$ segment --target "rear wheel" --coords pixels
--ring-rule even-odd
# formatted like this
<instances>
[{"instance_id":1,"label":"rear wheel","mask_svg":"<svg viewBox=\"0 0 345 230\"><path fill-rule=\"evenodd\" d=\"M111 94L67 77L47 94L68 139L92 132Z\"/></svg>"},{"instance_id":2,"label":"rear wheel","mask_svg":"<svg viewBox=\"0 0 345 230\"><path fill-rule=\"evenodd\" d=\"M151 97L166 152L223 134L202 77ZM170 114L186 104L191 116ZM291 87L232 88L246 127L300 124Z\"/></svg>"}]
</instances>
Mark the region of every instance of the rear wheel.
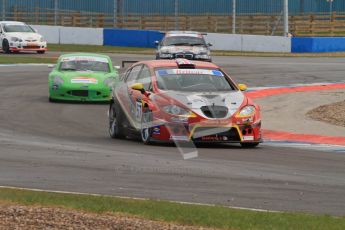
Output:
<instances>
[{"instance_id":1,"label":"rear wheel","mask_svg":"<svg viewBox=\"0 0 345 230\"><path fill-rule=\"evenodd\" d=\"M254 148L258 146L260 144L258 143L244 142L246 143L241 143L241 146L245 148Z\"/></svg>"},{"instance_id":2,"label":"rear wheel","mask_svg":"<svg viewBox=\"0 0 345 230\"><path fill-rule=\"evenodd\" d=\"M7 40L4 40L2 46L3 51L4 53L9 54L10 53L10 49L9 44Z\"/></svg>"},{"instance_id":3,"label":"rear wheel","mask_svg":"<svg viewBox=\"0 0 345 230\"><path fill-rule=\"evenodd\" d=\"M141 138L143 143L147 145L151 144L152 142L152 122L153 118L152 117L152 112L148 109L150 108L145 107L143 110L142 114L141 123Z\"/></svg>"},{"instance_id":4,"label":"rear wheel","mask_svg":"<svg viewBox=\"0 0 345 230\"><path fill-rule=\"evenodd\" d=\"M124 133L124 129L122 125L124 120L124 115L119 104L117 102L113 102L110 104L109 111L109 134L111 138L123 138L125 137Z\"/></svg>"}]
</instances>

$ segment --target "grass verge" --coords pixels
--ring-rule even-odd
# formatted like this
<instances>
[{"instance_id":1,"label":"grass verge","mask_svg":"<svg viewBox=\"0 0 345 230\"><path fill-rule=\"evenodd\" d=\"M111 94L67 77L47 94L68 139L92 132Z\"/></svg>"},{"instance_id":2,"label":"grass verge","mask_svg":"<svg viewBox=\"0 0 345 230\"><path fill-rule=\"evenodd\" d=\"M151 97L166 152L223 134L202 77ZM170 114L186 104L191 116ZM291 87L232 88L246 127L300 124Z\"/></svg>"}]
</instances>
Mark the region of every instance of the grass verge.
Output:
<instances>
[{"instance_id":1,"label":"grass verge","mask_svg":"<svg viewBox=\"0 0 345 230\"><path fill-rule=\"evenodd\" d=\"M163 201L143 200L137 200L103 196L81 195L66 194L2 188L0 191L0 201L5 202L19 203L25 205L35 205L65 208L101 214L104 213L120 213L132 215L152 220L157 220L187 225L211 227L223 229L345 229L345 217L317 216L305 214L263 212L232 209L224 207L182 204Z\"/></svg>"},{"instance_id":2,"label":"grass verge","mask_svg":"<svg viewBox=\"0 0 345 230\"><path fill-rule=\"evenodd\" d=\"M45 63L49 64L52 63L56 63L57 59L56 58L44 57L28 57L9 55L0 55L0 64L13 64L18 63L23 64L30 63L41 63L39 64Z\"/></svg>"},{"instance_id":3,"label":"grass verge","mask_svg":"<svg viewBox=\"0 0 345 230\"><path fill-rule=\"evenodd\" d=\"M48 49L50 50L48 51L59 52L81 52L102 53L118 53L139 54L154 54L154 49L150 48L129 47L123 47L107 46L87 45L74 45L66 44L62 45L54 44L49 44Z\"/></svg>"}]
</instances>

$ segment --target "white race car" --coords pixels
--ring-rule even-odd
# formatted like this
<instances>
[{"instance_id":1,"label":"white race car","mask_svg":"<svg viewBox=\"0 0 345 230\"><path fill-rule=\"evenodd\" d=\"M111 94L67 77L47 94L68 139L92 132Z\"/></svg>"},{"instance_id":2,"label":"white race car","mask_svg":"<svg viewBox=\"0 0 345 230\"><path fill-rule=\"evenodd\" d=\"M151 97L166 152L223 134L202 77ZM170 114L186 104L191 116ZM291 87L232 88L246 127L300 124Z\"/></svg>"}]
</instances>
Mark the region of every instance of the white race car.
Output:
<instances>
[{"instance_id":1,"label":"white race car","mask_svg":"<svg viewBox=\"0 0 345 230\"><path fill-rule=\"evenodd\" d=\"M25 51L35 51L38 53L43 54L47 49L47 43L42 35L38 34L37 31L28 25L22 22L10 21L0 21L0 46L4 53L16 52Z\"/></svg>"}]
</instances>

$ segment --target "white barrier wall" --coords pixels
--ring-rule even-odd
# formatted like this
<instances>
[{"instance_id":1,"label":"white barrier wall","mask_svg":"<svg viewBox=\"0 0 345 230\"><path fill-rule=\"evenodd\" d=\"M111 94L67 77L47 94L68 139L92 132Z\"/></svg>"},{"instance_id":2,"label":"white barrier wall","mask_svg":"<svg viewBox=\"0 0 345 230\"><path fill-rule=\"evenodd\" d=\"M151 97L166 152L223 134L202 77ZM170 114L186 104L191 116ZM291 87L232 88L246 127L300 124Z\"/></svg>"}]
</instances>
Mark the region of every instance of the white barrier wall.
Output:
<instances>
[{"instance_id":1,"label":"white barrier wall","mask_svg":"<svg viewBox=\"0 0 345 230\"><path fill-rule=\"evenodd\" d=\"M251 35L241 35L212 33L208 33L206 37L206 41L213 43L212 49L215 50L239 51L256 52L284 52L291 53L291 38L275 36Z\"/></svg>"},{"instance_id":2,"label":"white barrier wall","mask_svg":"<svg viewBox=\"0 0 345 230\"><path fill-rule=\"evenodd\" d=\"M282 52L291 53L291 38L275 36L251 35L245 35L212 33L208 33L205 39L213 44L212 49L215 50L240 51L257 52ZM103 28L85 28L73 27L51 26L47 26L33 25L32 27L36 29L47 39L48 43L57 44L70 44L93 45L103 45Z\"/></svg>"},{"instance_id":3,"label":"white barrier wall","mask_svg":"<svg viewBox=\"0 0 345 230\"><path fill-rule=\"evenodd\" d=\"M60 42L60 26L53 26L35 25L31 25L31 27L37 30L39 34L43 35L43 37L47 40L48 44L51 43L55 44L59 44Z\"/></svg>"},{"instance_id":4,"label":"white barrier wall","mask_svg":"<svg viewBox=\"0 0 345 230\"><path fill-rule=\"evenodd\" d=\"M61 27L60 30L60 44L73 44L92 45L103 45L103 28L88 28L68 27Z\"/></svg>"},{"instance_id":5,"label":"white barrier wall","mask_svg":"<svg viewBox=\"0 0 345 230\"><path fill-rule=\"evenodd\" d=\"M42 34L47 41L52 44L70 44L91 45L103 45L103 28L88 28L70 27L54 26L50 26L32 25L33 28L38 30L38 33Z\"/></svg>"}]
</instances>

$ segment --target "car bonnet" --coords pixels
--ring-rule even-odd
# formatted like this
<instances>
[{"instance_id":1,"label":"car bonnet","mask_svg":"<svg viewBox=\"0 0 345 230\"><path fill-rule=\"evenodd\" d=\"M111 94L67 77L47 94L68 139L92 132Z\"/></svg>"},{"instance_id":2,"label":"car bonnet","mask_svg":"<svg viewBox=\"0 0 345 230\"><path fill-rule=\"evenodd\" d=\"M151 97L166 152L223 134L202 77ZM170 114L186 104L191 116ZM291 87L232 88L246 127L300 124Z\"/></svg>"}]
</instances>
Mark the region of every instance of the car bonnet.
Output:
<instances>
[{"instance_id":1,"label":"car bonnet","mask_svg":"<svg viewBox=\"0 0 345 230\"><path fill-rule=\"evenodd\" d=\"M209 92L205 93L201 92L197 92L191 93L192 92L169 91L164 92L160 95L166 99L170 98L180 103L191 110L195 113L201 116L205 117L201 109L205 106L220 106L228 108L228 115L223 118L228 118L234 115L238 110L242 104L245 99L246 99L244 95L241 91L233 90L235 91L223 92L225 93L219 92Z\"/></svg>"}]
</instances>

